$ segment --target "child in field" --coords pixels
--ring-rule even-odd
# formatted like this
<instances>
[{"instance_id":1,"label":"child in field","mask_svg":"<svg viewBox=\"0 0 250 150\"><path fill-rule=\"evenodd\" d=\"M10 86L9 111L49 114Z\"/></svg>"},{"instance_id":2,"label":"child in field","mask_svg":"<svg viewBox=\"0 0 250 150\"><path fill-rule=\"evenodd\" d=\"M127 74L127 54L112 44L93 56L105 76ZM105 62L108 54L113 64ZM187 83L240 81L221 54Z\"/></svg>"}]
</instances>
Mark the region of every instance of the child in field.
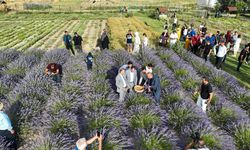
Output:
<instances>
[{"instance_id":1,"label":"child in field","mask_svg":"<svg viewBox=\"0 0 250 150\"><path fill-rule=\"evenodd\" d=\"M87 69L90 70L92 70L93 62L94 57L93 56L91 52L89 52L86 58Z\"/></svg>"}]
</instances>

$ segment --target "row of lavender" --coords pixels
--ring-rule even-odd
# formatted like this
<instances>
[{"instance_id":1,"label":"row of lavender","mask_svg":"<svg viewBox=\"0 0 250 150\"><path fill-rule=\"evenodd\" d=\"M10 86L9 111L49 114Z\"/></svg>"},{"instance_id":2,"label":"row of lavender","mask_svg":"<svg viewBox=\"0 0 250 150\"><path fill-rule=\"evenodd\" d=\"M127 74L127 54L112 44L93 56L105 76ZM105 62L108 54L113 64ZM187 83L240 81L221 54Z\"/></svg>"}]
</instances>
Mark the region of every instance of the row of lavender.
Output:
<instances>
[{"instance_id":1,"label":"row of lavender","mask_svg":"<svg viewBox=\"0 0 250 150\"><path fill-rule=\"evenodd\" d=\"M50 95L53 83L53 82L44 75L43 71L47 64L51 62L54 62L62 64L69 58L69 53L65 50L57 50L48 52L43 55L43 52L32 52L29 54L23 54L17 60L6 66L11 66L14 68L7 68L2 70L9 70L13 69L17 72L9 71L7 72L12 72L11 76L4 75L1 79L7 79L0 81L4 83L9 83L12 87L11 91L6 93L3 96L6 104L5 110L9 115L11 119L18 136L18 143L21 144L27 139L37 135L35 128L37 125L37 119L40 115L47 101L48 95ZM15 80L9 80L11 79L17 79Z\"/></svg>"},{"instance_id":2,"label":"row of lavender","mask_svg":"<svg viewBox=\"0 0 250 150\"><path fill-rule=\"evenodd\" d=\"M128 122L127 133L131 133L130 137L131 136L134 142L134 149L180 149L180 139L174 131L169 128L167 121L168 116L167 112L154 103L154 101L152 97L148 95L138 95L132 92L126 100L121 104L125 109L125 115L127 119L128 117ZM124 64L129 60L133 61L134 65L138 67L142 66L141 60L137 60L132 57L126 52L120 52L114 55L115 60L117 65L115 66L120 66Z\"/></svg>"},{"instance_id":3,"label":"row of lavender","mask_svg":"<svg viewBox=\"0 0 250 150\"><path fill-rule=\"evenodd\" d=\"M169 114L168 121L169 125L182 137L182 141L185 141L184 144L190 139L189 137L193 132L197 131L201 133L206 141L207 145L210 149L226 149L230 146L230 149L236 149L235 144L234 146L233 138L223 131L219 129L214 125L211 122L207 115L202 112L200 108L199 109L190 97L190 91L183 89L183 83L179 82L178 78L182 76L176 77L174 72L168 69L167 65L163 63L161 59L151 50L146 50L144 56L143 54L143 59L147 62L151 62L156 65L156 70L163 70L157 74L163 74L160 76L165 76L169 81L169 87L165 89L162 100L161 106L166 109ZM170 68L176 66L176 64L172 64Z\"/></svg>"},{"instance_id":4,"label":"row of lavender","mask_svg":"<svg viewBox=\"0 0 250 150\"><path fill-rule=\"evenodd\" d=\"M249 117L244 110L243 110L238 106L227 99L231 99L216 87L214 87L215 95L216 95L214 99L212 101L210 108L208 112L208 116L213 120L211 121L222 129L228 132L231 136L235 137L235 141L237 145L238 148L243 149L249 146L244 140L246 140L246 137L242 138L243 134L239 135L242 130L246 130L249 129ZM166 64L174 73L177 79L182 83L183 87L185 87L186 91L189 92L190 90L190 95L192 95L192 90L194 90L196 85L196 81L200 82L201 76L199 76L195 69L189 64L185 61L183 60L176 54L171 50L163 50L165 51L160 51L158 54L160 57ZM187 81L189 82L192 81L194 82L190 84L187 84L192 86L185 86ZM198 97L194 96L191 97L196 101ZM179 73L182 72L182 74Z\"/></svg>"}]
</instances>

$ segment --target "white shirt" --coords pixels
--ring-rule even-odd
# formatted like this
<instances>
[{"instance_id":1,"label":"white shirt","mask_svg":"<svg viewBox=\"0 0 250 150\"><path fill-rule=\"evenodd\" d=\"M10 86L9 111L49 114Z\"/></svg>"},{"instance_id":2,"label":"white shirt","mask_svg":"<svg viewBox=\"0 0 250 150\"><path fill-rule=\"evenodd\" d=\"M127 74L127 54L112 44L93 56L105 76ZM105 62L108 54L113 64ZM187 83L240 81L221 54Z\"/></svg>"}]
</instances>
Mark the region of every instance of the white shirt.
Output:
<instances>
[{"instance_id":1,"label":"white shirt","mask_svg":"<svg viewBox=\"0 0 250 150\"><path fill-rule=\"evenodd\" d=\"M134 72L130 71L130 82L133 82L134 80Z\"/></svg>"},{"instance_id":2,"label":"white shirt","mask_svg":"<svg viewBox=\"0 0 250 150\"><path fill-rule=\"evenodd\" d=\"M78 149L81 150L86 150L87 145L86 140L85 138L82 138L78 140L76 144Z\"/></svg>"},{"instance_id":3,"label":"white shirt","mask_svg":"<svg viewBox=\"0 0 250 150\"><path fill-rule=\"evenodd\" d=\"M148 46L148 39L149 38L145 37L143 39L143 46L146 46L144 47Z\"/></svg>"},{"instance_id":4,"label":"white shirt","mask_svg":"<svg viewBox=\"0 0 250 150\"><path fill-rule=\"evenodd\" d=\"M226 46L219 46L218 53L215 55L218 57L224 57L226 55L227 51L227 50Z\"/></svg>"},{"instance_id":5,"label":"white shirt","mask_svg":"<svg viewBox=\"0 0 250 150\"><path fill-rule=\"evenodd\" d=\"M177 24L177 18L174 18L174 22L173 20L174 24Z\"/></svg>"},{"instance_id":6,"label":"white shirt","mask_svg":"<svg viewBox=\"0 0 250 150\"><path fill-rule=\"evenodd\" d=\"M183 35L186 36L188 32L188 29L185 28L183 31Z\"/></svg>"},{"instance_id":7,"label":"white shirt","mask_svg":"<svg viewBox=\"0 0 250 150\"><path fill-rule=\"evenodd\" d=\"M241 38L237 38L235 42L235 45L240 45L241 41Z\"/></svg>"},{"instance_id":8,"label":"white shirt","mask_svg":"<svg viewBox=\"0 0 250 150\"><path fill-rule=\"evenodd\" d=\"M151 68L148 68L148 66L146 66L146 73L152 73L153 72Z\"/></svg>"},{"instance_id":9,"label":"white shirt","mask_svg":"<svg viewBox=\"0 0 250 150\"><path fill-rule=\"evenodd\" d=\"M176 33L171 33L170 36L170 43L174 44L175 43L176 43L178 38L178 34Z\"/></svg>"},{"instance_id":10,"label":"white shirt","mask_svg":"<svg viewBox=\"0 0 250 150\"><path fill-rule=\"evenodd\" d=\"M124 78L123 75L120 74L121 77L123 82L123 86L125 89L126 85L127 87L126 82Z\"/></svg>"}]
</instances>

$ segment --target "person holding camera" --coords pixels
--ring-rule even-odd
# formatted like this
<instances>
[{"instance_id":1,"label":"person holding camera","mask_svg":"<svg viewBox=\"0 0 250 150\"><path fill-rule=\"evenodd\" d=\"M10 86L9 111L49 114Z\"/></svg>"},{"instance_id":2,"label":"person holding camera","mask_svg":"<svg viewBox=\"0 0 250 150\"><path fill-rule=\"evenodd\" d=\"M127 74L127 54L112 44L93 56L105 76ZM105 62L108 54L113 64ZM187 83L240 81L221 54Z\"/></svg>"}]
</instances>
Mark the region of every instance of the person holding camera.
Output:
<instances>
[{"instance_id":1,"label":"person holding camera","mask_svg":"<svg viewBox=\"0 0 250 150\"><path fill-rule=\"evenodd\" d=\"M92 144L95 140L98 140L99 145L98 146L98 150L102 150L102 144L103 136L99 133L98 132L95 136L88 140L87 140L84 138L79 139L76 143L76 149L74 150L86 150L88 145Z\"/></svg>"},{"instance_id":2,"label":"person holding camera","mask_svg":"<svg viewBox=\"0 0 250 150\"><path fill-rule=\"evenodd\" d=\"M59 64L54 63L50 63L46 68L45 71L45 75L50 75L55 82L59 83L61 82L62 74L62 66Z\"/></svg>"},{"instance_id":3,"label":"person holding camera","mask_svg":"<svg viewBox=\"0 0 250 150\"><path fill-rule=\"evenodd\" d=\"M6 149L16 150L17 148L16 140L15 135L15 131L13 129L10 119L7 114L3 112L3 107L4 107L3 103L0 102L0 142L4 147Z\"/></svg>"},{"instance_id":4,"label":"person holding camera","mask_svg":"<svg viewBox=\"0 0 250 150\"><path fill-rule=\"evenodd\" d=\"M206 108L208 104L210 104L211 101L213 96L213 92L211 84L210 84L208 79L207 77L203 77L202 80L202 84L199 90L199 96L197 101L197 105L202 108L203 111L206 112ZM197 92L194 93L196 96Z\"/></svg>"},{"instance_id":5,"label":"person holding camera","mask_svg":"<svg viewBox=\"0 0 250 150\"><path fill-rule=\"evenodd\" d=\"M185 150L209 150L207 147L206 149L205 142L200 136L200 133L199 132L195 132L195 134L191 136L192 140L192 142L187 145L184 149Z\"/></svg>"}]
</instances>

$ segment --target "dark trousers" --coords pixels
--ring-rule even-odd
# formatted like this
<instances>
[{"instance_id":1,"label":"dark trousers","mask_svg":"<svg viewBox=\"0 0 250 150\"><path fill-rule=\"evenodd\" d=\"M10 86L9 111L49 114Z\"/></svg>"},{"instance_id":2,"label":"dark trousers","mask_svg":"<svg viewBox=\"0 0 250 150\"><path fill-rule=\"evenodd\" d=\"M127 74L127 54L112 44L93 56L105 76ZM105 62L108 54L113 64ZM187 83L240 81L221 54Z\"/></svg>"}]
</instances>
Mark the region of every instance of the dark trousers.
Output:
<instances>
[{"instance_id":1,"label":"dark trousers","mask_svg":"<svg viewBox=\"0 0 250 150\"><path fill-rule=\"evenodd\" d=\"M241 66L243 62L244 61L238 61L237 71L239 71Z\"/></svg>"},{"instance_id":2,"label":"dark trousers","mask_svg":"<svg viewBox=\"0 0 250 150\"><path fill-rule=\"evenodd\" d=\"M216 61L215 66L216 64L217 69L221 69L224 57L217 57L216 55Z\"/></svg>"},{"instance_id":3,"label":"dark trousers","mask_svg":"<svg viewBox=\"0 0 250 150\"><path fill-rule=\"evenodd\" d=\"M88 70L92 70L92 64L87 64L87 68Z\"/></svg>"},{"instance_id":4,"label":"dark trousers","mask_svg":"<svg viewBox=\"0 0 250 150\"><path fill-rule=\"evenodd\" d=\"M66 44L65 45L67 50L71 50L72 54L75 55L74 48L73 50L72 44L68 43Z\"/></svg>"},{"instance_id":5,"label":"dark trousers","mask_svg":"<svg viewBox=\"0 0 250 150\"><path fill-rule=\"evenodd\" d=\"M198 50L198 45L194 45L191 50L192 50L193 53L196 54Z\"/></svg>"},{"instance_id":6,"label":"dark trousers","mask_svg":"<svg viewBox=\"0 0 250 150\"><path fill-rule=\"evenodd\" d=\"M82 45L75 45L75 50L79 53L83 52L82 51ZM72 53L73 53L73 52L72 51Z\"/></svg>"},{"instance_id":7,"label":"dark trousers","mask_svg":"<svg viewBox=\"0 0 250 150\"><path fill-rule=\"evenodd\" d=\"M227 54L226 54L223 59L223 64L226 60L227 56Z\"/></svg>"},{"instance_id":8,"label":"dark trousers","mask_svg":"<svg viewBox=\"0 0 250 150\"><path fill-rule=\"evenodd\" d=\"M203 54L203 58L205 59L205 62L209 61L209 56L207 54Z\"/></svg>"},{"instance_id":9,"label":"dark trousers","mask_svg":"<svg viewBox=\"0 0 250 150\"><path fill-rule=\"evenodd\" d=\"M17 150L17 148L16 139L14 135L9 132L11 131L5 130L0 130L0 143L1 141L0 145L1 143L4 147L4 150Z\"/></svg>"},{"instance_id":10,"label":"dark trousers","mask_svg":"<svg viewBox=\"0 0 250 150\"><path fill-rule=\"evenodd\" d=\"M56 75L52 75L52 80L56 82L57 83L61 83L61 81L62 75L58 74L54 74Z\"/></svg>"},{"instance_id":11,"label":"dark trousers","mask_svg":"<svg viewBox=\"0 0 250 150\"><path fill-rule=\"evenodd\" d=\"M153 91L153 95L155 99L156 103L160 104L160 100L161 92L159 91Z\"/></svg>"},{"instance_id":12,"label":"dark trousers","mask_svg":"<svg viewBox=\"0 0 250 150\"><path fill-rule=\"evenodd\" d=\"M249 59L250 53L248 53L246 58L246 62L249 62Z\"/></svg>"}]
</instances>

